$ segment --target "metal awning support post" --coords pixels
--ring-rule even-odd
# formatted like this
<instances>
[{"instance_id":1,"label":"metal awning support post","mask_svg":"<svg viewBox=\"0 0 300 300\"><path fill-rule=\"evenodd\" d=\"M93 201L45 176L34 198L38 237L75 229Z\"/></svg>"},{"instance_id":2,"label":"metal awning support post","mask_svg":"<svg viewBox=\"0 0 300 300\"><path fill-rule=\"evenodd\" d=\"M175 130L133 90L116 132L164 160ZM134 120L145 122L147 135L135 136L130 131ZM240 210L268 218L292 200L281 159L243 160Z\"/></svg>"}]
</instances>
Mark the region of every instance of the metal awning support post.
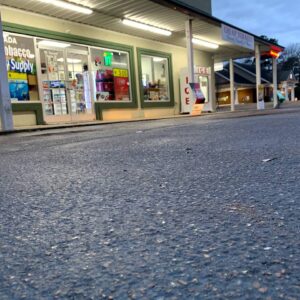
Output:
<instances>
[{"instance_id":1,"label":"metal awning support post","mask_svg":"<svg viewBox=\"0 0 300 300\"><path fill-rule=\"evenodd\" d=\"M260 102L263 101L263 96L261 93L261 88L260 90L261 82L261 65L260 50L259 45L256 45L255 48L255 52L256 70L256 86L257 104L257 109L261 109Z\"/></svg>"},{"instance_id":2,"label":"metal awning support post","mask_svg":"<svg viewBox=\"0 0 300 300\"><path fill-rule=\"evenodd\" d=\"M235 111L235 92L234 85L235 87L234 78L234 65L233 60L231 57L229 61L230 71L230 89L231 105L231 111Z\"/></svg>"},{"instance_id":3,"label":"metal awning support post","mask_svg":"<svg viewBox=\"0 0 300 300\"><path fill-rule=\"evenodd\" d=\"M193 83L195 75L194 74L194 60L193 45L192 38L193 40L192 23L192 19L188 19L185 24L186 38L187 57L188 59L188 73L189 83ZM194 103L190 104L190 113L192 110L193 104Z\"/></svg>"},{"instance_id":4,"label":"metal awning support post","mask_svg":"<svg viewBox=\"0 0 300 300\"><path fill-rule=\"evenodd\" d=\"M14 129L13 124L12 107L11 103L10 96L8 81L7 67L6 62L4 43L3 36L3 32L1 14L0 12L0 113L2 129L4 131L10 131Z\"/></svg>"},{"instance_id":5,"label":"metal awning support post","mask_svg":"<svg viewBox=\"0 0 300 300\"><path fill-rule=\"evenodd\" d=\"M272 65L273 71L273 107L276 108L278 107L278 98L277 93L278 89L277 76L277 62L276 58L271 59L273 60L273 67Z\"/></svg>"}]
</instances>

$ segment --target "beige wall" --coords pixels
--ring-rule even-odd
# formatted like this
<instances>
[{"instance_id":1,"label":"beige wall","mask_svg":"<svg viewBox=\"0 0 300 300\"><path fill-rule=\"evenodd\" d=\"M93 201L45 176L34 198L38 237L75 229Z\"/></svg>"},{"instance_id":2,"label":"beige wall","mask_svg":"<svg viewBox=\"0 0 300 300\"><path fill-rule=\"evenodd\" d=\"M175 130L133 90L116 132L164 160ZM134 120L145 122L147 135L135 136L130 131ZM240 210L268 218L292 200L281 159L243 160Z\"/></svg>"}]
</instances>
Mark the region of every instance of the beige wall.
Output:
<instances>
[{"instance_id":1,"label":"beige wall","mask_svg":"<svg viewBox=\"0 0 300 300\"><path fill-rule=\"evenodd\" d=\"M103 115L106 120L111 119L127 119L142 118L148 116L155 116L160 115L165 116L179 114L180 110L179 79L179 75L180 69L187 66L187 57L185 48L170 45L141 38L131 36L84 25L58 19L47 17L31 13L26 13L21 11L0 6L3 21L48 30L101 40L132 46L136 49L139 47L171 53L173 62L173 75L175 108L169 109L146 109L142 110L140 106L138 78L138 70L137 55L135 50L135 67L137 87L137 94L139 105L139 109L120 110L116 109L107 111L104 111ZM205 67L212 67L212 55L209 53L196 50L195 53L195 64Z\"/></svg>"},{"instance_id":2,"label":"beige wall","mask_svg":"<svg viewBox=\"0 0 300 300\"><path fill-rule=\"evenodd\" d=\"M13 116L14 127L27 127L36 125L36 114L33 112L15 112ZM1 129L1 118L0 120L0 131Z\"/></svg>"},{"instance_id":3,"label":"beige wall","mask_svg":"<svg viewBox=\"0 0 300 300\"><path fill-rule=\"evenodd\" d=\"M183 0L181 1L191 6L201 10L207 13L212 14L212 9L211 0Z\"/></svg>"}]
</instances>

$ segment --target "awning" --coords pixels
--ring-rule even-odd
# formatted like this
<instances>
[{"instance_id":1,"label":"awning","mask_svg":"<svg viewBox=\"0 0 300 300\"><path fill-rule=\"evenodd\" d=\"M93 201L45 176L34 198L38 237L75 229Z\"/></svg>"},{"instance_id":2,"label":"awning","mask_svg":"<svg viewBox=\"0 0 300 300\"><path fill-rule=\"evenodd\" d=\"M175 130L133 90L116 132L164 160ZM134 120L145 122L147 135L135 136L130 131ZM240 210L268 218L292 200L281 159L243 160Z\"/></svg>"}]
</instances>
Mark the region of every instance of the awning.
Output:
<instances>
[{"instance_id":1,"label":"awning","mask_svg":"<svg viewBox=\"0 0 300 300\"><path fill-rule=\"evenodd\" d=\"M219 49L209 49L203 46L195 45L194 47L205 51L213 53L216 61L223 61L231 58L235 58L253 56L253 50L247 49L229 42L222 39L221 28L222 24L229 25L236 29L246 33L246 32L209 15L199 10L194 9L176 0L169 1L165 0L108 0L71 0L72 3L82 4L93 9L92 15L85 15L55 7L51 4L35 0L0 0L0 5L14 8L30 12L92 26L161 42L183 47L186 47L185 32L185 23L187 19L193 18L193 33L195 37L206 41L215 43L219 45ZM172 31L172 36L164 36L126 26L122 23L122 19L128 19L151 25ZM272 45L258 37L254 36L255 40L261 47L261 51L268 51ZM72 33L72 27L69 32ZM284 47L278 46L282 49Z\"/></svg>"}]
</instances>

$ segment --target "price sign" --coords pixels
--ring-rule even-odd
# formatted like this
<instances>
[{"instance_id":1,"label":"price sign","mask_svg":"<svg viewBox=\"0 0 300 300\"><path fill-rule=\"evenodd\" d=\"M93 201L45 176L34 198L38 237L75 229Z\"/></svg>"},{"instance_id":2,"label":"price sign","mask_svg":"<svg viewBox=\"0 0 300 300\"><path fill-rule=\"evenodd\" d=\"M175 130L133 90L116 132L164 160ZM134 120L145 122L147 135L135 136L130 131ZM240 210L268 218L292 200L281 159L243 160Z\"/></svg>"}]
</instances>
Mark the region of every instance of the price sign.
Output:
<instances>
[{"instance_id":1,"label":"price sign","mask_svg":"<svg viewBox=\"0 0 300 300\"><path fill-rule=\"evenodd\" d=\"M114 77L124 77L128 78L128 70L124 69L113 69L113 73Z\"/></svg>"}]
</instances>

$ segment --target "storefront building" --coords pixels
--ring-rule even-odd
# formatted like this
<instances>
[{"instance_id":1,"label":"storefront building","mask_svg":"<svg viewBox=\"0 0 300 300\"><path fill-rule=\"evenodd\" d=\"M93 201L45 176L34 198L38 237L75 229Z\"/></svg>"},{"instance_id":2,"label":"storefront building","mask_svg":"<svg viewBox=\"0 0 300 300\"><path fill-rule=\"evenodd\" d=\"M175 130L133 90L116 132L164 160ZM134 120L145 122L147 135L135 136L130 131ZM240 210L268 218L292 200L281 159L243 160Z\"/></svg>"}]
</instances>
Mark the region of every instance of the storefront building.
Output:
<instances>
[{"instance_id":1,"label":"storefront building","mask_svg":"<svg viewBox=\"0 0 300 300\"><path fill-rule=\"evenodd\" d=\"M203 0L194 5L192 1L149 1L118 0L109 4L105 1L85 1L85 8L79 4L83 1L71 1L78 4L80 9L91 9L84 13L65 7L70 1L53 1L61 3L59 7L48 1L39 0L35 1L0 0L3 32L3 52L7 69L7 81L14 127L99 120L129 120L170 116L188 112L189 108L183 109L185 98L181 90L184 79L181 75L184 71L189 82L199 82L205 99L205 109L212 112L215 107L215 88L213 72L215 62L253 55L255 47L265 51L272 45L256 37L225 24L211 16L211 1ZM240 41L231 41L228 35L228 28L235 34L240 34ZM223 36L227 29L227 38ZM191 97L192 91L187 90Z\"/></svg>"}]
</instances>

